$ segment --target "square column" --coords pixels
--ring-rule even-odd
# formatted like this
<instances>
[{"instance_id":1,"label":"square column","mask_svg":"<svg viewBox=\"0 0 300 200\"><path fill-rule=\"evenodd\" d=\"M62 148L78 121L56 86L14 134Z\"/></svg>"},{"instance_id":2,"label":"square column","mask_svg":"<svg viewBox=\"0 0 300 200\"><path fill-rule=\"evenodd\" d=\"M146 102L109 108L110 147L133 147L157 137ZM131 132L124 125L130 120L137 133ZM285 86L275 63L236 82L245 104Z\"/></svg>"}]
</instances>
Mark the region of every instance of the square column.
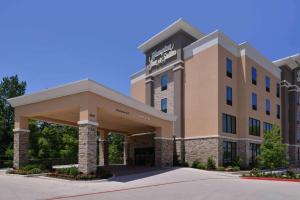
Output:
<instances>
[{"instance_id":1,"label":"square column","mask_svg":"<svg viewBox=\"0 0 300 200\"><path fill-rule=\"evenodd\" d=\"M88 174L94 173L96 172L97 164L97 131L98 123L90 121L80 121L78 122L79 126L79 159L78 157L79 165L79 169L81 173Z\"/></svg>"},{"instance_id":2,"label":"square column","mask_svg":"<svg viewBox=\"0 0 300 200\"><path fill-rule=\"evenodd\" d=\"M100 131L99 148L99 165L102 166L108 166L109 164L109 154L108 150L109 152L108 136L108 132L106 131Z\"/></svg>"},{"instance_id":3,"label":"square column","mask_svg":"<svg viewBox=\"0 0 300 200\"><path fill-rule=\"evenodd\" d=\"M174 146L173 142L173 138L169 138L155 137L155 166L160 167L169 167L173 166L173 150Z\"/></svg>"},{"instance_id":4,"label":"square column","mask_svg":"<svg viewBox=\"0 0 300 200\"><path fill-rule=\"evenodd\" d=\"M13 130L14 134L14 150L13 167L17 169L18 169L28 163L28 155L29 139L29 135L30 131L26 129L22 129L18 128Z\"/></svg>"},{"instance_id":5,"label":"square column","mask_svg":"<svg viewBox=\"0 0 300 200\"><path fill-rule=\"evenodd\" d=\"M128 141L125 140L123 144L123 157L124 165L128 165L129 163L128 164L129 154L129 145Z\"/></svg>"}]
</instances>

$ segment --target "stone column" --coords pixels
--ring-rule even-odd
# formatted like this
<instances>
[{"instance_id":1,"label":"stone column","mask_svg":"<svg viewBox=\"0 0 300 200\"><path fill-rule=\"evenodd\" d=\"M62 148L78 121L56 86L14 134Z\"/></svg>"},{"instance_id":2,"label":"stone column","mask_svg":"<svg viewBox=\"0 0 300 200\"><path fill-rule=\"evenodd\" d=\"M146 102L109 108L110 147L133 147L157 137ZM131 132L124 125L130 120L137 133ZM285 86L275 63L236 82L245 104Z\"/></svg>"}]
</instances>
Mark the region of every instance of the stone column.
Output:
<instances>
[{"instance_id":1,"label":"stone column","mask_svg":"<svg viewBox=\"0 0 300 200\"><path fill-rule=\"evenodd\" d=\"M160 167L169 167L173 166L173 138L167 138L155 137L155 166Z\"/></svg>"},{"instance_id":2,"label":"stone column","mask_svg":"<svg viewBox=\"0 0 300 200\"><path fill-rule=\"evenodd\" d=\"M29 135L30 131L26 129L22 129L18 128L13 130L14 132L14 150L13 167L17 169L18 169L28 163L28 155L29 139Z\"/></svg>"},{"instance_id":3,"label":"stone column","mask_svg":"<svg viewBox=\"0 0 300 200\"><path fill-rule=\"evenodd\" d=\"M83 122L78 122L79 126L79 160L78 158L79 164L79 169L82 173L87 174L95 173L96 172L97 164L97 131L98 123L89 121L85 121Z\"/></svg>"},{"instance_id":4,"label":"stone column","mask_svg":"<svg viewBox=\"0 0 300 200\"><path fill-rule=\"evenodd\" d=\"M109 155L108 148L109 146L107 138L108 138L108 132L104 131L100 131L99 149L99 165L102 166L108 166L109 164L109 158L108 153Z\"/></svg>"},{"instance_id":5,"label":"stone column","mask_svg":"<svg viewBox=\"0 0 300 200\"><path fill-rule=\"evenodd\" d=\"M129 145L128 141L125 140L123 144L123 155L124 165L128 165L129 163L128 164L129 152Z\"/></svg>"}]
</instances>

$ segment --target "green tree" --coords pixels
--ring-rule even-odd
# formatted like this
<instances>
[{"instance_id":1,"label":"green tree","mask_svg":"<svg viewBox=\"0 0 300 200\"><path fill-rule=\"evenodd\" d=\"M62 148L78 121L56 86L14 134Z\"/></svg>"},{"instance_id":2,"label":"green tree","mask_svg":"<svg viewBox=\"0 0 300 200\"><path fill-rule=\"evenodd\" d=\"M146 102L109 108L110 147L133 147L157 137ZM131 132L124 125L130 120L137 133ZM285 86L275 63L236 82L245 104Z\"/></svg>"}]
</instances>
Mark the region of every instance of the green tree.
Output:
<instances>
[{"instance_id":1,"label":"green tree","mask_svg":"<svg viewBox=\"0 0 300 200\"><path fill-rule=\"evenodd\" d=\"M78 129L71 127L51 124L44 122L37 121L37 122L34 121L29 124L30 134L30 156L33 158L43 159L48 158L55 158L68 159L76 161L78 157Z\"/></svg>"},{"instance_id":2,"label":"green tree","mask_svg":"<svg viewBox=\"0 0 300 200\"><path fill-rule=\"evenodd\" d=\"M5 152L10 152L12 151L6 149L12 149L13 139L13 132L12 132L14 124L14 110L11 106L7 100L7 99L12 98L18 96L24 95L25 93L26 86L26 82L22 81L19 81L19 79L17 75L9 77L4 77L0 83L0 156L4 156Z\"/></svg>"},{"instance_id":3,"label":"green tree","mask_svg":"<svg viewBox=\"0 0 300 200\"><path fill-rule=\"evenodd\" d=\"M278 126L274 125L271 131L264 133L264 139L261 148L261 153L259 157L259 161L261 166L265 167L272 170L279 167L283 167L287 165L288 164L287 159L286 151L286 147L287 146L282 143L282 139L280 134L280 130Z\"/></svg>"},{"instance_id":4,"label":"green tree","mask_svg":"<svg viewBox=\"0 0 300 200\"><path fill-rule=\"evenodd\" d=\"M119 164L123 163L123 146L124 136L123 136L120 134L114 133L110 133L108 138L109 148L109 162L112 164Z\"/></svg>"}]
</instances>

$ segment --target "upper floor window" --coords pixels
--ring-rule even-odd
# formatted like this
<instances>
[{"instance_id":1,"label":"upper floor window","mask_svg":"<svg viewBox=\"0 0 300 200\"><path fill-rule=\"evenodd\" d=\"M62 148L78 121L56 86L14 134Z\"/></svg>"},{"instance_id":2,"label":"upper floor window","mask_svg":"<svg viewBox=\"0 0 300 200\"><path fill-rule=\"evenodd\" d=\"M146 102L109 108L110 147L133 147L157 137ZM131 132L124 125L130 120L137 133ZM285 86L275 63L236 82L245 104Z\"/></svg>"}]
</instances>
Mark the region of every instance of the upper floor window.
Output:
<instances>
[{"instance_id":1,"label":"upper floor window","mask_svg":"<svg viewBox=\"0 0 300 200\"><path fill-rule=\"evenodd\" d=\"M226 58L226 75L231 78L232 78L232 60L228 58Z\"/></svg>"},{"instance_id":2,"label":"upper floor window","mask_svg":"<svg viewBox=\"0 0 300 200\"><path fill-rule=\"evenodd\" d=\"M270 92L270 79L267 75L265 78L265 84L267 93L268 92Z\"/></svg>"},{"instance_id":3,"label":"upper floor window","mask_svg":"<svg viewBox=\"0 0 300 200\"><path fill-rule=\"evenodd\" d=\"M161 99L161 111L167 113L167 98L163 98L165 99Z\"/></svg>"},{"instance_id":4,"label":"upper floor window","mask_svg":"<svg viewBox=\"0 0 300 200\"><path fill-rule=\"evenodd\" d=\"M252 93L252 108L253 110L257 110L257 97L256 93Z\"/></svg>"},{"instance_id":5,"label":"upper floor window","mask_svg":"<svg viewBox=\"0 0 300 200\"><path fill-rule=\"evenodd\" d=\"M252 135L256 136L260 136L260 120L258 120L253 118L249 118L249 134Z\"/></svg>"},{"instance_id":6,"label":"upper floor window","mask_svg":"<svg viewBox=\"0 0 300 200\"><path fill-rule=\"evenodd\" d=\"M168 75L164 74L166 75L161 76L161 91L167 90L168 84Z\"/></svg>"},{"instance_id":7,"label":"upper floor window","mask_svg":"<svg viewBox=\"0 0 300 200\"><path fill-rule=\"evenodd\" d=\"M276 110L277 108L276 115L277 119L280 119L280 114L281 116L280 111L280 105L277 104Z\"/></svg>"},{"instance_id":8,"label":"upper floor window","mask_svg":"<svg viewBox=\"0 0 300 200\"><path fill-rule=\"evenodd\" d=\"M263 131L264 133L271 132L273 127L273 125L269 123L264 122Z\"/></svg>"},{"instance_id":9,"label":"upper floor window","mask_svg":"<svg viewBox=\"0 0 300 200\"><path fill-rule=\"evenodd\" d=\"M280 84L278 82L276 85L276 96L279 97L280 97Z\"/></svg>"},{"instance_id":10,"label":"upper floor window","mask_svg":"<svg viewBox=\"0 0 300 200\"><path fill-rule=\"evenodd\" d=\"M252 84L256 85L257 83L257 72L256 68L252 67L251 73L252 75Z\"/></svg>"},{"instance_id":11,"label":"upper floor window","mask_svg":"<svg viewBox=\"0 0 300 200\"><path fill-rule=\"evenodd\" d=\"M228 86L226 88L226 101L227 105L232 105L232 88Z\"/></svg>"},{"instance_id":12,"label":"upper floor window","mask_svg":"<svg viewBox=\"0 0 300 200\"><path fill-rule=\"evenodd\" d=\"M266 114L269 115L270 115L270 100L268 99L266 99Z\"/></svg>"},{"instance_id":13,"label":"upper floor window","mask_svg":"<svg viewBox=\"0 0 300 200\"><path fill-rule=\"evenodd\" d=\"M236 118L237 117L226 114L223 113L222 116L222 128L223 132L227 133L231 133L235 134L236 132Z\"/></svg>"}]
</instances>

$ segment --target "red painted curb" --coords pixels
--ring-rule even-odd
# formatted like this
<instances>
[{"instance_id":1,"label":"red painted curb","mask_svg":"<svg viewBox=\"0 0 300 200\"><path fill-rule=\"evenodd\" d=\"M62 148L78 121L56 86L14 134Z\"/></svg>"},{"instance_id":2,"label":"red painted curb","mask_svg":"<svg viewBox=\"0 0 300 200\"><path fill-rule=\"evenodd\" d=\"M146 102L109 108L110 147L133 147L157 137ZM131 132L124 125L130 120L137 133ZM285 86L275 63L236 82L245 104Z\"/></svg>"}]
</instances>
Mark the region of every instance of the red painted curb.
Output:
<instances>
[{"instance_id":1,"label":"red painted curb","mask_svg":"<svg viewBox=\"0 0 300 200\"><path fill-rule=\"evenodd\" d=\"M283 178L279 178L263 177L242 177L242 179L253 180L262 180L275 181L290 182L298 182L299 184L300 180L290 179Z\"/></svg>"}]
</instances>

